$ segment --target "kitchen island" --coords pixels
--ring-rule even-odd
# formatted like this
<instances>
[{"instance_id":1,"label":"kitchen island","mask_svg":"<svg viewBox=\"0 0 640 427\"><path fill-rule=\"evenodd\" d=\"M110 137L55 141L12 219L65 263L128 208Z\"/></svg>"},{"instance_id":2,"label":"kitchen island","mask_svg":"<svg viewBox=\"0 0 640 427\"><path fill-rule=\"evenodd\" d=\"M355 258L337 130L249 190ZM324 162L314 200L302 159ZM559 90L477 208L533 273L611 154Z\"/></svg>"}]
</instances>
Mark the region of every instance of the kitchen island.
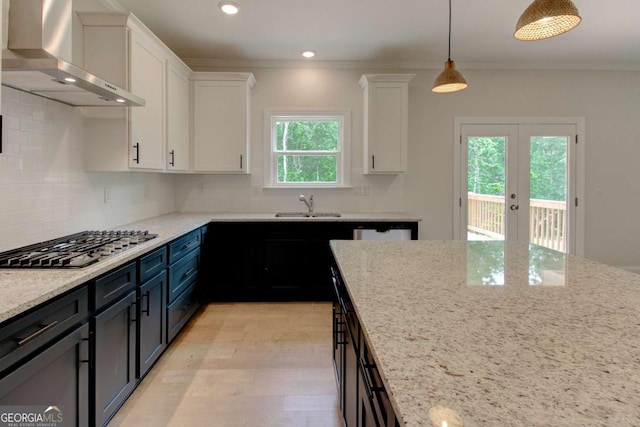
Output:
<instances>
[{"instance_id":1,"label":"kitchen island","mask_svg":"<svg viewBox=\"0 0 640 427\"><path fill-rule=\"evenodd\" d=\"M332 241L331 246L343 281L400 425L449 427L460 426L640 426L640 276L598 263L532 245L519 243L440 241L381 242L360 241Z\"/></svg>"}]
</instances>

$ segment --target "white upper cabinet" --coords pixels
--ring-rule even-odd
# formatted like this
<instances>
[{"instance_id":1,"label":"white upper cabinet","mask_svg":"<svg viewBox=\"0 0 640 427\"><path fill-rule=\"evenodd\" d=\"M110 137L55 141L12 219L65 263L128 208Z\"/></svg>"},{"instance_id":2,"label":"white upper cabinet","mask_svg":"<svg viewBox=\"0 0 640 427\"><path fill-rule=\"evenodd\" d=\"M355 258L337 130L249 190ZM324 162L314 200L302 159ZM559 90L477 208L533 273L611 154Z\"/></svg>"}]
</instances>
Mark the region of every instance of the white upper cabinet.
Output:
<instances>
[{"instance_id":1,"label":"white upper cabinet","mask_svg":"<svg viewBox=\"0 0 640 427\"><path fill-rule=\"evenodd\" d=\"M363 166L365 174L395 174L407 172L408 156L408 83L416 74L364 74L359 82L363 92L363 151L364 155Z\"/></svg>"},{"instance_id":2,"label":"white upper cabinet","mask_svg":"<svg viewBox=\"0 0 640 427\"><path fill-rule=\"evenodd\" d=\"M249 131L250 105L250 91L255 83L255 79L252 73L193 73L192 78L193 93L192 97L193 137L193 172L222 173L249 173L249 153L250 135Z\"/></svg>"},{"instance_id":3,"label":"white upper cabinet","mask_svg":"<svg viewBox=\"0 0 640 427\"><path fill-rule=\"evenodd\" d=\"M133 93L145 99L145 106L116 109L88 109L85 113L85 169L95 171L114 171L141 170L158 171L187 169L188 119L188 77L191 70L132 14L104 13L79 13L84 32L84 67L88 70L126 88Z\"/></svg>"},{"instance_id":4,"label":"white upper cabinet","mask_svg":"<svg viewBox=\"0 0 640 427\"><path fill-rule=\"evenodd\" d=\"M160 50L149 41L133 30L130 35L130 90L145 99L145 107L130 107L130 156L129 167L134 168L161 170L165 168L165 116L164 112L165 100L165 59Z\"/></svg>"},{"instance_id":5,"label":"white upper cabinet","mask_svg":"<svg viewBox=\"0 0 640 427\"><path fill-rule=\"evenodd\" d=\"M170 171L188 171L189 147L189 77L191 70L187 67L178 63L167 61L166 79L167 85L167 101L166 105L167 133L166 169Z\"/></svg>"}]
</instances>

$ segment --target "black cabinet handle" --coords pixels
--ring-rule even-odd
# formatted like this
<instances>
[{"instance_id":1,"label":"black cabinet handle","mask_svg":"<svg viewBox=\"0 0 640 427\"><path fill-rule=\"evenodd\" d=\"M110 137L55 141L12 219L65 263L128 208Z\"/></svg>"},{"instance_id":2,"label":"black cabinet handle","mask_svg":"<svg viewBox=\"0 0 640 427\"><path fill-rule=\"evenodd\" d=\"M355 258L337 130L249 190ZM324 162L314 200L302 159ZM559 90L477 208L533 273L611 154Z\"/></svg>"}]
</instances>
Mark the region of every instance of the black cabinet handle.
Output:
<instances>
[{"instance_id":1,"label":"black cabinet handle","mask_svg":"<svg viewBox=\"0 0 640 427\"><path fill-rule=\"evenodd\" d=\"M87 354L86 359L80 359L79 362L82 363L89 363L91 368L90 345L90 339L88 338L82 338L81 341L86 342L87 346Z\"/></svg>"},{"instance_id":2,"label":"black cabinet handle","mask_svg":"<svg viewBox=\"0 0 640 427\"><path fill-rule=\"evenodd\" d=\"M243 168L243 156L241 153L240 158L240 170L244 169Z\"/></svg>"},{"instance_id":3,"label":"black cabinet handle","mask_svg":"<svg viewBox=\"0 0 640 427\"><path fill-rule=\"evenodd\" d=\"M137 164L141 163L140 162L140 145L141 144L137 143L133 146L134 148L136 153L134 159L133 157L133 161Z\"/></svg>"},{"instance_id":4,"label":"black cabinet handle","mask_svg":"<svg viewBox=\"0 0 640 427\"><path fill-rule=\"evenodd\" d=\"M375 155L372 155L372 169L375 169Z\"/></svg>"},{"instance_id":5,"label":"black cabinet handle","mask_svg":"<svg viewBox=\"0 0 640 427\"><path fill-rule=\"evenodd\" d=\"M17 341L17 347L21 347L36 338L50 329L57 325L58 321L54 319L54 321L48 324L43 326L39 329L28 336L22 339Z\"/></svg>"},{"instance_id":6,"label":"black cabinet handle","mask_svg":"<svg viewBox=\"0 0 640 427\"><path fill-rule=\"evenodd\" d=\"M145 313L148 318L150 316L149 311L150 313L150 292L149 290L145 292L141 299L144 298L146 298L146 310L141 310L141 314L144 313Z\"/></svg>"},{"instance_id":7,"label":"black cabinet handle","mask_svg":"<svg viewBox=\"0 0 640 427\"><path fill-rule=\"evenodd\" d=\"M136 317L135 316L135 310L133 310L134 315L132 317L132 307L133 309L136 305L136 302L134 302L129 306L128 311L129 309L129 316L131 323L133 323L137 321Z\"/></svg>"},{"instance_id":8,"label":"black cabinet handle","mask_svg":"<svg viewBox=\"0 0 640 427\"><path fill-rule=\"evenodd\" d=\"M171 160L169 164L171 166L175 166L175 150L170 150Z\"/></svg>"}]
</instances>

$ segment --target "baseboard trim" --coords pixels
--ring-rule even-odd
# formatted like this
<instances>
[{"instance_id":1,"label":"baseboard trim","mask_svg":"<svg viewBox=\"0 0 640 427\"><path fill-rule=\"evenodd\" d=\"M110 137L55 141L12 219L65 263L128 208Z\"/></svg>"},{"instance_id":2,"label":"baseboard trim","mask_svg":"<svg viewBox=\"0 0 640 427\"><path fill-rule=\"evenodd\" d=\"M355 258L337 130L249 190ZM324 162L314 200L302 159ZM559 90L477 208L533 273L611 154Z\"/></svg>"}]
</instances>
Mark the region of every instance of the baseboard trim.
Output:
<instances>
[{"instance_id":1,"label":"baseboard trim","mask_svg":"<svg viewBox=\"0 0 640 427\"><path fill-rule=\"evenodd\" d=\"M640 274L640 266L622 266L618 268L620 268L633 273Z\"/></svg>"}]
</instances>

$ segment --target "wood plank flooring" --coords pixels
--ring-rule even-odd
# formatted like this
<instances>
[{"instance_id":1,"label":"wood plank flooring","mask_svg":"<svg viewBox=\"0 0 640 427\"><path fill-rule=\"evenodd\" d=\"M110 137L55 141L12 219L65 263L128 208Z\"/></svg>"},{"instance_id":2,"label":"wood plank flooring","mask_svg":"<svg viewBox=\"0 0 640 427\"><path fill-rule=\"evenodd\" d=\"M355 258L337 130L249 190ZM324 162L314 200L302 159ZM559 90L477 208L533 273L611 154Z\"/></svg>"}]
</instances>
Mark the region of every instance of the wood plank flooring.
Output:
<instances>
[{"instance_id":1,"label":"wood plank flooring","mask_svg":"<svg viewBox=\"0 0 640 427\"><path fill-rule=\"evenodd\" d=\"M224 427L334 427L342 426L332 361L331 305L327 303L295 303L211 303L200 311L166 352L114 418L108 426L201 426Z\"/></svg>"}]
</instances>

